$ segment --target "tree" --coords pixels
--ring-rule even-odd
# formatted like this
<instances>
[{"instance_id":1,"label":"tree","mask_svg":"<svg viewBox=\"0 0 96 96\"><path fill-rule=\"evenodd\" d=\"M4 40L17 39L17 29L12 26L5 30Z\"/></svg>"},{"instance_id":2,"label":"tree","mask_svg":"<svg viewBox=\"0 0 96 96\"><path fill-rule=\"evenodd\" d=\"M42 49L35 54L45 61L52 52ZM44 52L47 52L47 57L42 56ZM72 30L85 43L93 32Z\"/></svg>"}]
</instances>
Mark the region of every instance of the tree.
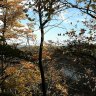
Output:
<instances>
[{"instance_id":1,"label":"tree","mask_svg":"<svg viewBox=\"0 0 96 96\"><path fill-rule=\"evenodd\" d=\"M82 12L89 15L90 16L95 19L96 19L96 5L95 7L96 0L73 0L73 2L69 0L60 0L60 2L66 6L68 6L68 8L74 8L78 9Z\"/></svg>"},{"instance_id":2,"label":"tree","mask_svg":"<svg viewBox=\"0 0 96 96\"><path fill-rule=\"evenodd\" d=\"M79 3L82 3L78 1L78 3L76 0L76 4L78 5L74 5L73 3L66 0L51 0L53 1L49 0L33 0L32 3L32 5L30 1L29 4L27 3L26 5L29 5L29 8L32 8L33 12L34 10L36 14L37 13L39 21L39 26L41 33L41 39L39 53L39 66L41 74L42 82L42 86L43 96L46 96L46 92L45 83L44 71L42 61L42 53L43 49L44 35L44 29L46 24L47 26L47 23L52 19L52 15L53 16L57 13L62 11L63 10L64 12L64 9L69 8L75 8L79 9L83 12L85 13L85 12L91 16L91 17L95 18L94 13L95 15L94 7L93 10L89 9L89 7L93 8L91 6L93 5L89 3L92 1L88 2L87 0L87 9L86 6L83 6L83 8L78 6ZM27 16L30 21L32 21L32 19L28 17L28 14ZM27 13L28 9L27 11L25 9L26 14ZM92 12L92 14L88 13L91 12ZM86 3L85 0L84 2Z\"/></svg>"},{"instance_id":3,"label":"tree","mask_svg":"<svg viewBox=\"0 0 96 96\"><path fill-rule=\"evenodd\" d=\"M46 96L46 87L45 82L44 71L42 63L43 63L42 60L43 45L44 39L44 28L47 23L51 20L52 15L54 12L55 11L53 7L55 5L55 1L57 0L52 1L48 0L37 0L33 1L34 3L32 6L31 2L29 2L29 6L31 9L34 5L35 7L33 10L38 14L39 22L39 26L41 33L41 39L39 53L39 66L41 74L42 82L42 88L43 96Z\"/></svg>"},{"instance_id":4,"label":"tree","mask_svg":"<svg viewBox=\"0 0 96 96\"><path fill-rule=\"evenodd\" d=\"M5 38L7 40L11 40L11 38L18 39L20 37L26 37L26 34L28 38L28 36L32 37L32 29L28 27L31 26L28 24L26 25L27 27L26 29L25 25L22 24L21 21L22 20L26 19L26 17L23 10L24 9L24 5L21 3L26 0L15 0L11 1L13 0L9 0L5 2L3 0L2 3L4 5L4 8L3 8L3 6L1 10L2 10L1 20L3 23L3 27L0 28L0 30L2 34L1 38L2 37ZM6 9L5 11L5 8L4 10L5 7Z\"/></svg>"},{"instance_id":5,"label":"tree","mask_svg":"<svg viewBox=\"0 0 96 96\"><path fill-rule=\"evenodd\" d=\"M2 10L1 13L0 19L3 23L0 27L0 43L2 46L1 45L2 49L1 47L2 50L0 50L1 58L1 71L2 69L1 74L0 82L2 93L4 89L3 87L5 86L3 86L4 84L3 82L5 81L6 77L4 73L4 72L6 68L5 64L4 63L4 62L6 58L4 52L5 54L5 50L4 50L6 46L6 40L10 39L11 38L16 38L20 37L17 35L20 35L24 33L25 35L26 33L26 31L33 32L29 30L24 31L23 29L19 29L19 27L23 27L23 25L19 22L20 20L25 18L25 16L23 12L23 5L20 3L24 0L12 0L14 1L10 0L3 0L5 1L0 1L0 10Z\"/></svg>"},{"instance_id":6,"label":"tree","mask_svg":"<svg viewBox=\"0 0 96 96\"><path fill-rule=\"evenodd\" d=\"M70 32L66 32L66 34L69 38L69 39L65 41L68 41L68 43L67 47L65 47L66 49L65 54L68 54L65 56L69 56L69 59L71 59L71 63L68 66L72 67L70 68L74 67L75 72L73 74L70 80L70 77L68 81L67 80L68 85L74 88L74 89L69 88L69 94L74 94L76 93L80 95L83 94L89 96L95 96L96 92L95 85L96 82L95 81L96 74L95 70L96 66L95 63L96 65L96 54L95 56L96 50L96 45L95 41L96 39L95 32L94 28L95 30L95 19L90 19L92 20L86 21L83 22L86 27L87 30L83 29L82 29L78 32L74 31L76 30L71 30ZM74 75L75 76L77 77L77 80L73 80ZM71 82L73 81L74 83ZM75 81L77 82L74 82Z\"/></svg>"}]
</instances>

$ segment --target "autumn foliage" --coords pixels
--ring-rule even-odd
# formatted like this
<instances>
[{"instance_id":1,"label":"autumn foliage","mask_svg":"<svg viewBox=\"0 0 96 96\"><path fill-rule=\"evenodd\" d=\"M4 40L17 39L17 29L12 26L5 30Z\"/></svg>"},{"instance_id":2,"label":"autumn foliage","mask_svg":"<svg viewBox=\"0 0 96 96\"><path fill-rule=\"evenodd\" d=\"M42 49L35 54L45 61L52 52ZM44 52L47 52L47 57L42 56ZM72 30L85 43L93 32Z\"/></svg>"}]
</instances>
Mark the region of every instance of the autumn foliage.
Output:
<instances>
[{"instance_id":1,"label":"autumn foliage","mask_svg":"<svg viewBox=\"0 0 96 96\"><path fill-rule=\"evenodd\" d=\"M33 64L27 61L23 60L21 60L20 63L20 65L16 66L14 66L6 68L5 73L6 74L10 76L5 80L5 90L13 93L14 94L18 94L20 96L26 96L28 94L30 96L32 96L33 92L32 90L34 90L34 87L40 83L40 74L38 68ZM35 88L35 92L37 90L38 92L38 86L36 90Z\"/></svg>"},{"instance_id":2,"label":"autumn foliage","mask_svg":"<svg viewBox=\"0 0 96 96\"><path fill-rule=\"evenodd\" d=\"M96 5L95 7L96 0L40 0L0 0L0 56L0 96L96 96L96 71L95 73L96 67L96 11ZM47 29L49 30L59 26L57 26L63 24L64 20L59 21L61 20L58 19L59 13L63 13L70 8L77 9L83 14L85 14L89 15L88 19L83 19L81 24L79 20L74 23L77 23L74 28L73 22L70 22L70 24L73 29L67 30L62 26L59 27L63 29L64 33L62 33L58 34L59 37L63 35L66 40L62 43L62 44L58 42L60 41L54 42L50 39L49 42L45 42L44 40ZM37 37L34 33L37 31L41 33L41 37L40 46L36 45L37 40L36 42ZM53 25L49 25L55 20L56 22L60 21L61 23L55 26L54 22ZM79 23L84 26L81 26L80 29L76 27ZM64 18L68 16L66 14L66 16ZM39 30L35 30L35 28L37 29ZM32 42L30 45L30 41ZM67 23L70 21L66 22Z\"/></svg>"}]
</instances>

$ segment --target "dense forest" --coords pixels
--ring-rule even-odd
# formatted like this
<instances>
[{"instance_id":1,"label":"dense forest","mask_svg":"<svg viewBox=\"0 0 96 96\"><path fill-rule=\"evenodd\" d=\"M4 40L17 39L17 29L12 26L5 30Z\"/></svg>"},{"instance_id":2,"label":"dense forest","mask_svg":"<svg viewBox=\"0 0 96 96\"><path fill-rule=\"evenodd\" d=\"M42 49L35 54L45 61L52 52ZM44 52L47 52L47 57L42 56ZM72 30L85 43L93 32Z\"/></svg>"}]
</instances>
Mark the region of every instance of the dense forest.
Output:
<instances>
[{"instance_id":1,"label":"dense forest","mask_svg":"<svg viewBox=\"0 0 96 96\"><path fill-rule=\"evenodd\" d=\"M96 96L96 0L41 0L0 0L0 96ZM65 30L61 25L62 22L68 22L63 20L58 19L59 15L64 13L70 9L73 10L79 10L80 14L77 16L82 16L85 18L82 22L79 17L77 23L72 16L73 21L69 24L75 28L69 30ZM45 34L47 33L46 29L50 30L57 27L62 28L63 32L57 34L60 39L63 35L64 40L61 44L58 39L56 43L54 40L45 41ZM40 35L40 45L36 44L37 40L37 37L35 33L38 28ZM57 25L53 24L53 25L49 25L51 21L51 24L54 22L58 23ZM80 29L78 31L77 25L79 24ZM71 12L67 13L71 15ZM84 26L81 25L80 26L81 22ZM29 44L31 40L32 44ZM74 26L74 21L76 24ZM26 26L27 23L27 28Z\"/></svg>"}]
</instances>

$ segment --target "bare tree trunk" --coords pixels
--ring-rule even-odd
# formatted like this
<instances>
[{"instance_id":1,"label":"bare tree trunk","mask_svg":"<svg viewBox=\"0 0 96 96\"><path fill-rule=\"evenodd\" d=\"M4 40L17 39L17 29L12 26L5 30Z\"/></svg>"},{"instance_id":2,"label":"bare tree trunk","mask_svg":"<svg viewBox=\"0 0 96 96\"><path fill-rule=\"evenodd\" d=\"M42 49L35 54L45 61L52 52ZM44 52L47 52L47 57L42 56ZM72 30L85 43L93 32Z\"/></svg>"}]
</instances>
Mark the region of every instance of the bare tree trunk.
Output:
<instances>
[{"instance_id":1,"label":"bare tree trunk","mask_svg":"<svg viewBox=\"0 0 96 96\"><path fill-rule=\"evenodd\" d=\"M46 96L46 92L45 79L43 66L42 57L43 46L44 40L44 28L42 18L41 6L40 3L41 5L41 0L40 0L39 5L38 9L39 7L38 11L39 9L39 19L40 25L41 35L41 39L39 51L39 65L41 76L42 84L42 88L43 96Z\"/></svg>"},{"instance_id":2,"label":"bare tree trunk","mask_svg":"<svg viewBox=\"0 0 96 96\"><path fill-rule=\"evenodd\" d=\"M44 38L44 31L42 27L41 30L41 41L39 51L39 66L41 75L42 83L42 88L43 96L46 96L46 92L45 79L43 66L42 57L43 46Z\"/></svg>"}]
</instances>

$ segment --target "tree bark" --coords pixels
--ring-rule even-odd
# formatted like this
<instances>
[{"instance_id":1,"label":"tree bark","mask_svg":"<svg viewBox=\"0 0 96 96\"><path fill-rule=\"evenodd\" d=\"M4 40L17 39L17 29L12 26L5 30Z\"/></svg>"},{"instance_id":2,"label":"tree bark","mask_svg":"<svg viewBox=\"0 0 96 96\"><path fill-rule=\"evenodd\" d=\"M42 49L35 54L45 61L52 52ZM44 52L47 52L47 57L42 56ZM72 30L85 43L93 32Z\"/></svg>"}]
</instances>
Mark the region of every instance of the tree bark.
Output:
<instances>
[{"instance_id":1,"label":"tree bark","mask_svg":"<svg viewBox=\"0 0 96 96\"><path fill-rule=\"evenodd\" d=\"M44 31L42 27L41 30L41 41L39 51L39 66L41 75L42 83L42 88L43 96L46 96L46 92L45 79L43 66L42 57L43 46L44 38Z\"/></svg>"}]
</instances>

